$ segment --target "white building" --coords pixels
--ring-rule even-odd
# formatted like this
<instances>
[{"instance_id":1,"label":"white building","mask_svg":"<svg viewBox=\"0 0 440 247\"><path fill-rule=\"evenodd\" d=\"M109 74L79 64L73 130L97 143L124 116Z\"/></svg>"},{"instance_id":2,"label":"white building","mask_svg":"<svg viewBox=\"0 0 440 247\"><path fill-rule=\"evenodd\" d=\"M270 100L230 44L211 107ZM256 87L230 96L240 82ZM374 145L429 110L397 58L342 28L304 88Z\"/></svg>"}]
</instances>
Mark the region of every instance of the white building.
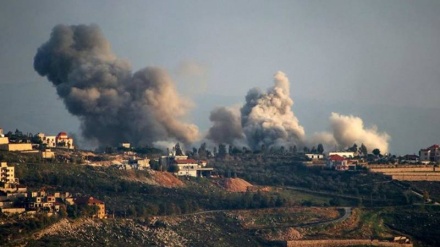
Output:
<instances>
[{"instance_id":1,"label":"white building","mask_svg":"<svg viewBox=\"0 0 440 247\"><path fill-rule=\"evenodd\" d=\"M436 144L425 149L421 149L419 152L419 160L423 163L435 162L439 162L440 160L440 146Z\"/></svg>"},{"instance_id":2,"label":"white building","mask_svg":"<svg viewBox=\"0 0 440 247\"><path fill-rule=\"evenodd\" d=\"M175 165L178 167L178 171L174 175L181 176L190 176L195 177L206 176L210 176L210 174L213 170L213 168L209 168L203 167L206 165L206 161L197 161L193 159L188 159L188 156L178 156L171 155L167 156L162 156L160 161L162 165Z\"/></svg>"},{"instance_id":3,"label":"white building","mask_svg":"<svg viewBox=\"0 0 440 247\"><path fill-rule=\"evenodd\" d=\"M329 156L336 155L346 158L352 158L356 156L355 152L350 152L342 151L340 152L329 152L328 156L329 154Z\"/></svg>"},{"instance_id":4,"label":"white building","mask_svg":"<svg viewBox=\"0 0 440 247\"><path fill-rule=\"evenodd\" d=\"M320 160L324 159L324 154L310 153L306 153L305 156L310 159L313 160Z\"/></svg>"},{"instance_id":5,"label":"white building","mask_svg":"<svg viewBox=\"0 0 440 247\"><path fill-rule=\"evenodd\" d=\"M46 136L44 133L40 133L37 135L45 146L48 148L59 148L74 149L74 142L73 138L69 137L66 132L61 132L56 136Z\"/></svg>"},{"instance_id":6,"label":"white building","mask_svg":"<svg viewBox=\"0 0 440 247\"><path fill-rule=\"evenodd\" d=\"M187 159L187 157L188 156L176 156L175 162L179 169L178 170L177 175L180 176L188 176L197 177L197 172L198 164L196 160L192 159ZM186 158L180 158L182 157L186 157Z\"/></svg>"},{"instance_id":7,"label":"white building","mask_svg":"<svg viewBox=\"0 0 440 247\"><path fill-rule=\"evenodd\" d=\"M131 144L129 143L120 143L119 147L120 146L122 148L130 149L131 148Z\"/></svg>"}]
</instances>

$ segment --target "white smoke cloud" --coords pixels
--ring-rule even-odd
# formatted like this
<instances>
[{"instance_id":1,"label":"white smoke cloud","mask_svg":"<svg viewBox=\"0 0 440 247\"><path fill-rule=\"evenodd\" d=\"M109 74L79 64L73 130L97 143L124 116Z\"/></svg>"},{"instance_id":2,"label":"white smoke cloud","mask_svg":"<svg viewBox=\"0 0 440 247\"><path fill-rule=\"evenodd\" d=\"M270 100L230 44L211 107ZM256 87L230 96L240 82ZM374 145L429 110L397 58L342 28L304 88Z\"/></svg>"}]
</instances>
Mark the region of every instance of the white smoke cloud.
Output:
<instances>
[{"instance_id":1,"label":"white smoke cloud","mask_svg":"<svg viewBox=\"0 0 440 247\"><path fill-rule=\"evenodd\" d=\"M216 143L233 143L237 140L245 140L248 146L255 150L259 150L263 144L267 147L274 146L291 146L296 145L299 147L306 145L310 147L316 146L320 143L324 145L325 150L343 149L352 146L355 142L359 147L362 143L368 148L370 152L375 148L380 149L382 153L388 152L388 144L390 137L386 132L378 132L376 125L366 129L361 118L353 116L346 116L336 113L332 113L329 119L331 132L323 132L314 134L311 138L306 138L304 128L300 125L298 120L292 111L293 101L290 97L290 85L287 76L282 72L277 72L274 77L274 86L268 89L266 93L257 88L251 89L246 96L246 102L241 109L241 115L228 110L228 108L218 108L212 111L210 119L214 124L209 131L207 138ZM241 120L241 126L236 122Z\"/></svg>"},{"instance_id":2,"label":"white smoke cloud","mask_svg":"<svg viewBox=\"0 0 440 247\"><path fill-rule=\"evenodd\" d=\"M383 153L389 152L389 144L390 136L384 132L379 132L376 126L368 128L365 127L362 119L358 117L350 115L348 116L333 112L329 119L331 132L318 133L312 138L314 143L322 143L330 148L336 146L341 149L349 147L356 143L359 147L363 143L367 148L370 153L374 148L378 148Z\"/></svg>"},{"instance_id":3,"label":"white smoke cloud","mask_svg":"<svg viewBox=\"0 0 440 247\"><path fill-rule=\"evenodd\" d=\"M287 77L283 72L279 71L274 75L274 86L268 89L265 94L258 89L253 89L248 92L245 105L241 108L242 126L249 145L253 149L257 149L264 145L267 147L272 146L286 146L284 145L302 144L305 134L304 129L299 123L291 108L293 105L293 101L290 97L289 81Z\"/></svg>"}]
</instances>

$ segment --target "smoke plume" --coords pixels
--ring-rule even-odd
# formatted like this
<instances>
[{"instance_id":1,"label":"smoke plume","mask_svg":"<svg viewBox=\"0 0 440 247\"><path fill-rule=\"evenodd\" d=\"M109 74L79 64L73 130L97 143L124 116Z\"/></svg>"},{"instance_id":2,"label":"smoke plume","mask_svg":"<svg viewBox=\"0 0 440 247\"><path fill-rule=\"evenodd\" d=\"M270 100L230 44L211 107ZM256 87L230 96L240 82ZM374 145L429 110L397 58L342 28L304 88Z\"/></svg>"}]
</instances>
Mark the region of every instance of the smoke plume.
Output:
<instances>
[{"instance_id":1,"label":"smoke plume","mask_svg":"<svg viewBox=\"0 0 440 247\"><path fill-rule=\"evenodd\" d=\"M346 116L336 113L332 113L329 119L331 132L325 132L317 133L309 139L305 137L305 131L292 111L293 100L289 97L289 82L285 74L281 72L276 72L274 80L274 86L264 93L260 90L255 88L250 90L246 97L246 102L241 109L241 114L235 113L227 108L218 108L212 111L210 119L214 124L209 131L207 138L217 143L226 143L231 144L237 140L244 139L248 146L255 150L259 150L263 144L267 147L274 146L291 146L296 145L300 147L304 145L316 146L320 143L324 145L326 150L339 149L350 147L355 143L359 146L363 143L370 151L377 147L383 152L388 152L388 142L390 138L388 134L384 132L382 133L377 131L377 127L365 128L361 118L353 116Z\"/></svg>"},{"instance_id":2,"label":"smoke plume","mask_svg":"<svg viewBox=\"0 0 440 247\"><path fill-rule=\"evenodd\" d=\"M277 146L298 144L302 143L304 136L304 130L293 113L291 109L293 101L290 97L289 81L283 72L277 72L274 77L274 86L268 89L266 93L257 88L251 89L246 96L246 102L242 107L239 114L234 113L226 108L219 108L212 111L210 119L214 124L209 131L208 138L217 143L231 143L235 140L243 139L243 133L249 147L255 150L261 148L262 145L268 146Z\"/></svg>"},{"instance_id":3,"label":"smoke plume","mask_svg":"<svg viewBox=\"0 0 440 247\"><path fill-rule=\"evenodd\" d=\"M390 138L388 134L384 132L382 133L378 132L377 127L373 126L370 128L365 128L362 119L358 117L352 116L346 116L333 112L329 119L333 137L340 147L347 147L351 146L355 143L359 146L363 143L370 151L377 148L383 153L388 152L388 142Z\"/></svg>"},{"instance_id":4,"label":"smoke plume","mask_svg":"<svg viewBox=\"0 0 440 247\"><path fill-rule=\"evenodd\" d=\"M253 149L260 148L263 144L267 147L272 146L276 146L298 144L302 144L305 135L303 127L300 125L291 108L293 105L293 101L290 97L290 91L288 78L283 72L279 71L274 75L274 86L268 89L266 94L257 89L253 89L248 92L245 105L241 108L242 122L243 130L247 138L249 146Z\"/></svg>"},{"instance_id":5,"label":"smoke plume","mask_svg":"<svg viewBox=\"0 0 440 247\"><path fill-rule=\"evenodd\" d=\"M159 68L145 68L133 74L130 65L125 61L117 58L111 50L110 45L96 25L81 25L75 26L57 25L52 31L50 39L38 49L34 59L34 69L42 76L46 76L56 88L58 94L63 100L69 112L80 118L82 133L88 139L96 139L103 145L114 145L120 142L128 141L136 145L150 144L156 141L176 140L185 143L194 142L198 137L198 129L195 125L186 123L182 121L191 106L190 102L185 101L178 95L173 82L167 73Z\"/></svg>"},{"instance_id":6,"label":"smoke plume","mask_svg":"<svg viewBox=\"0 0 440 247\"><path fill-rule=\"evenodd\" d=\"M243 131L241 125L240 112L236 109L223 107L219 107L211 111L210 117L210 121L213 122L213 126L208 130L207 138L217 143L233 145L235 141L242 140L244 137Z\"/></svg>"}]
</instances>

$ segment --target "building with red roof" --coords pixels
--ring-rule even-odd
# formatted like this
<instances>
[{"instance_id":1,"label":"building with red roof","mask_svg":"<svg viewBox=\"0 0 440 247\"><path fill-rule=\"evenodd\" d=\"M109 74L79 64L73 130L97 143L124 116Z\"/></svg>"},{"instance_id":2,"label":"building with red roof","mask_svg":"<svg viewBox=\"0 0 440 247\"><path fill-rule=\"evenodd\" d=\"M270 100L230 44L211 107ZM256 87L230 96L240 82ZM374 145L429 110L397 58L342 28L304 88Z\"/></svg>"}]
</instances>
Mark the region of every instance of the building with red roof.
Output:
<instances>
[{"instance_id":1,"label":"building with red roof","mask_svg":"<svg viewBox=\"0 0 440 247\"><path fill-rule=\"evenodd\" d=\"M105 208L105 203L91 196L87 197L78 197L74 199L74 203L78 205L96 206L98 210L97 211L97 212L94 216L98 218L102 219L106 217Z\"/></svg>"},{"instance_id":2,"label":"building with red roof","mask_svg":"<svg viewBox=\"0 0 440 247\"><path fill-rule=\"evenodd\" d=\"M340 171L344 171L349 169L348 162L348 160L340 155L335 154L333 155L329 155L327 161L327 165L329 168L333 168L336 170Z\"/></svg>"},{"instance_id":3,"label":"building with red roof","mask_svg":"<svg viewBox=\"0 0 440 247\"><path fill-rule=\"evenodd\" d=\"M74 149L74 142L73 138L69 137L67 133L65 132L60 132L55 136L47 136L43 133L39 133L38 136L42 142L48 148L59 148Z\"/></svg>"}]
</instances>

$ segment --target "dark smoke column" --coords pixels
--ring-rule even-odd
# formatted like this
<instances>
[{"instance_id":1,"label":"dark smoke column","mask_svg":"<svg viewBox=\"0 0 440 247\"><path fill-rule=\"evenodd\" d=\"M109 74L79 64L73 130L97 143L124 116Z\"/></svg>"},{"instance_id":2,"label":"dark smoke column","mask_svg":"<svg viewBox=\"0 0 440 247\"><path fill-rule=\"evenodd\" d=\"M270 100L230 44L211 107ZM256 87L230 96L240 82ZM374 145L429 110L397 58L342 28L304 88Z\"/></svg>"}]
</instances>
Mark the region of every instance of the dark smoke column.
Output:
<instances>
[{"instance_id":1,"label":"dark smoke column","mask_svg":"<svg viewBox=\"0 0 440 247\"><path fill-rule=\"evenodd\" d=\"M98 140L101 145L114 145L120 142L129 141L136 145L151 144L156 141L177 141L185 143L191 143L198 139L198 129L195 125L182 122L191 104L180 98L171 79L164 70L157 68L146 68L132 74L130 66L127 62L117 58L111 51L110 45L96 25L81 25L75 26L57 25L52 31L50 39L39 48L34 60L34 69L42 76L46 76L56 88L58 94L63 100L69 112L74 115L79 117L84 138Z\"/></svg>"}]
</instances>

